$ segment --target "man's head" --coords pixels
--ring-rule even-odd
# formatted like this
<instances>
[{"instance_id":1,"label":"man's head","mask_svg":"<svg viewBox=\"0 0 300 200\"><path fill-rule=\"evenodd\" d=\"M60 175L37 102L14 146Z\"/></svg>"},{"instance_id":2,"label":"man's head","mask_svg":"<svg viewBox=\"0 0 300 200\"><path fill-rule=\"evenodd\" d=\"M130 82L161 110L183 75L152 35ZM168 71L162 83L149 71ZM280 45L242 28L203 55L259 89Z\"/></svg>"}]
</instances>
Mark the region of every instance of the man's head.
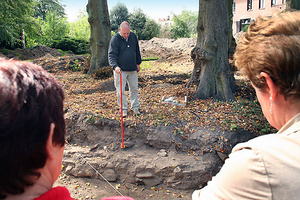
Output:
<instances>
[{"instance_id":1,"label":"man's head","mask_svg":"<svg viewBox=\"0 0 300 200\"><path fill-rule=\"evenodd\" d=\"M55 127L53 133L52 140L56 145L64 146L65 140L65 125L63 107L64 94L61 85L55 80L53 76L38 66L29 62L7 60L0 58L0 164L0 199L9 194L19 194L23 193L25 188L34 184L35 180L41 175L37 170L44 167L48 156L46 148L46 144L49 134L51 126Z\"/></svg>"},{"instance_id":2,"label":"man's head","mask_svg":"<svg viewBox=\"0 0 300 200\"><path fill-rule=\"evenodd\" d=\"M129 37L130 31L130 26L128 22L125 21L121 23L119 29L119 31L121 35L124 39L127 39Z\"/></svg>"}]
</instances>

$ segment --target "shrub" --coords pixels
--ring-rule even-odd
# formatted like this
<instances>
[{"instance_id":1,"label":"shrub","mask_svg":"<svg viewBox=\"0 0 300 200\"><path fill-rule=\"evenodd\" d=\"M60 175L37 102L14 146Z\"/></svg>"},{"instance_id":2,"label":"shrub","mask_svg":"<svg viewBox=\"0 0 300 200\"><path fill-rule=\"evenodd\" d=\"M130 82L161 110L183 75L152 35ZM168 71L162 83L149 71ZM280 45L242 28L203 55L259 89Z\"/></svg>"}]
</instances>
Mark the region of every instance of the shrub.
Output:
<instances>
[{"instance_id":1,"label":"shrub","mask_svg":"<svg viewBox=\"0 0 300 200\"><path fill-rule=\"evenodd\" d=\"M50 46L50 47L63 50L64 51L71 51L76 54L84 54L88 53L89 49L89 43L86 41L82 39L78 39L69 37L61 37L63 38L55 39L53 42Z\"/></svg>"},{"instance_id":2,"label":"shrub","mask_svg":"<svg viewBox=\"0 0 300 200\"><path fill-rule=\"evenodd\" d=\"M249 26L250 25L247 25L243 27L242 30L244 32L246 32L248 30Z\"/></svg>"},{"instance_id":3,"label":"shrub","mask_svg":"<svg viewBox=\"0 0 300 200\"><path fill-rule=\"evenodd\" d=\"M6 55L10 54L11 50L4 48L2 49L0 49L1 53L4 53L2 54Z\"/></svg>"}]
</instances>

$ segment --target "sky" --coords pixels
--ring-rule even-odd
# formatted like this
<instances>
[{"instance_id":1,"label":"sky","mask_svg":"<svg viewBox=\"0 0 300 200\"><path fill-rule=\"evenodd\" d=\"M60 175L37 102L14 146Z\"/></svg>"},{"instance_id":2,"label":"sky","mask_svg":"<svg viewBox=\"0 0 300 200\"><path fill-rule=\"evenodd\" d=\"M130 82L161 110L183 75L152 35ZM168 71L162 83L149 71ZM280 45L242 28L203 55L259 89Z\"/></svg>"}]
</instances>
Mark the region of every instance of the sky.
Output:
<instances>
[{"instance_id":1,"label":"sky","mask_svg":"<svg viewBox=\"0 0 300 200\"><path fill-rule=\"evenodd\" d=\"M135 8L140 8L148 17L157 21L160 18L166 18L174 14L179 15L184 10L198 12L199 6L199 0L107 0L109 12L118 2L125 4L130 14L133 12ZM80 11L85 11L88 0L60 0L61 4L65 5L65 11L70 22L75 21Z\"/></svg>"}]
</instances>

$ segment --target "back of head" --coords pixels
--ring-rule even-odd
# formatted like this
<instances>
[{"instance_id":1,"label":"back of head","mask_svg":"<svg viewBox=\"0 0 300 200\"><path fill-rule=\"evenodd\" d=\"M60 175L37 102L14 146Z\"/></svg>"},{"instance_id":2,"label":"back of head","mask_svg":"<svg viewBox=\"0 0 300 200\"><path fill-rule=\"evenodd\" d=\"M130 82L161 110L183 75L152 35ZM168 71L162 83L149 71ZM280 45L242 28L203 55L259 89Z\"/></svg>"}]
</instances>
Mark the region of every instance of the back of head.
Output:
<instances>
[{"instance_id":1,"label":"back of head","mask_svg":"<svg viewBox=\"0 0 300 200\"><path fill-rule=\"evenodd\" d=\"M236 67L245 74L257 88L264 89L265 83L260 76L260 72L264 72L268 74L279 88L281 93L287 98L300 99L300 21L300 12L288 12L274 15L273 17L260 17L250 25L247 31L238 44L234 57Z\"/></svg>"},{"instance_id":2,"label":"back of head","mask_svg":"<svg viewBox=\"0 0 300 200\"><path fill-rule=\"evenodd\" d=\"M63 113L63 102L64 96L62 88L54 78L53 76L38 66L28 62L5 60L0 58L0 164L0 199L5 197L6 194L21 194L27 186L31 186L40 175L36 170L44 167L47 157L45 146L49 134L51 122L55 124L54 134L52 138L54 142L63 146L65 141L65 123Z\"/></svg>"}]
</instances>

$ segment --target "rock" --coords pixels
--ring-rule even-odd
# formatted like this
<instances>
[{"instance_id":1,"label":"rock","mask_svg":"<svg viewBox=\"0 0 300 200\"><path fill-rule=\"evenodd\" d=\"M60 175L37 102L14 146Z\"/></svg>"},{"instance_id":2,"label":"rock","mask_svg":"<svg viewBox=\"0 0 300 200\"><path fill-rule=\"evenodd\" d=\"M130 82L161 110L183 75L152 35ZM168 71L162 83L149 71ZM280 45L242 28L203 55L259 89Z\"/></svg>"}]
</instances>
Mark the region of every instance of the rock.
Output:
<instances>
[{"instance_id":1,"label":"rock","mask_svg":"<svg viewBox=\"0 0 300 200\"><path fill-rule=\"evenodd\" d=\"M143 179L137 180L137 182L141 182L145 185L151 187L156 186L162 183L162 180L157 178L155 179Z\"/></svg>"},{"instance_id":2,"label":"rock","mask_svg":"<svg viewBox=\"0 0 300 200\"><path fill-rule=\"evenodd\" d=\"M172 142L175 138L173 134L169 131L168 127L159 127L159 128L154 130L152 133L147 135L147 143L154 148L157 149L169 148L171 146Z\"/></svg>"},{"instance_id":3,"label":"rock","mask_svg":"<svg viewBox=\"0 0 300 200\"><path fill-rule=\"evenodd\" d=\"M118 178L118 176L116 172L112 169L107 169L103 171L102 175L110 182L116 182Z\"/></svg>"},{"instance_id":4,"label":"rock","mask_svg":"<svg viewBox=\"0 0 300 200\"><path fill-rule=\"evenodd\" d=\"M168 155L165 149L162 149L156 154L161 157L166 157Z\"/></svg>"},{"instance_id":5,"label":"rock","mask_svg":"<svg viewBox=\"0 0 300 200\"><path fill-rule=\"evenodd\" d=\"M140 172L142 173L138 173L137 172L136 177L141 179L146 178L153 178L154 176L152 173L148 172Z\"/></svg>"}]
</instances>

